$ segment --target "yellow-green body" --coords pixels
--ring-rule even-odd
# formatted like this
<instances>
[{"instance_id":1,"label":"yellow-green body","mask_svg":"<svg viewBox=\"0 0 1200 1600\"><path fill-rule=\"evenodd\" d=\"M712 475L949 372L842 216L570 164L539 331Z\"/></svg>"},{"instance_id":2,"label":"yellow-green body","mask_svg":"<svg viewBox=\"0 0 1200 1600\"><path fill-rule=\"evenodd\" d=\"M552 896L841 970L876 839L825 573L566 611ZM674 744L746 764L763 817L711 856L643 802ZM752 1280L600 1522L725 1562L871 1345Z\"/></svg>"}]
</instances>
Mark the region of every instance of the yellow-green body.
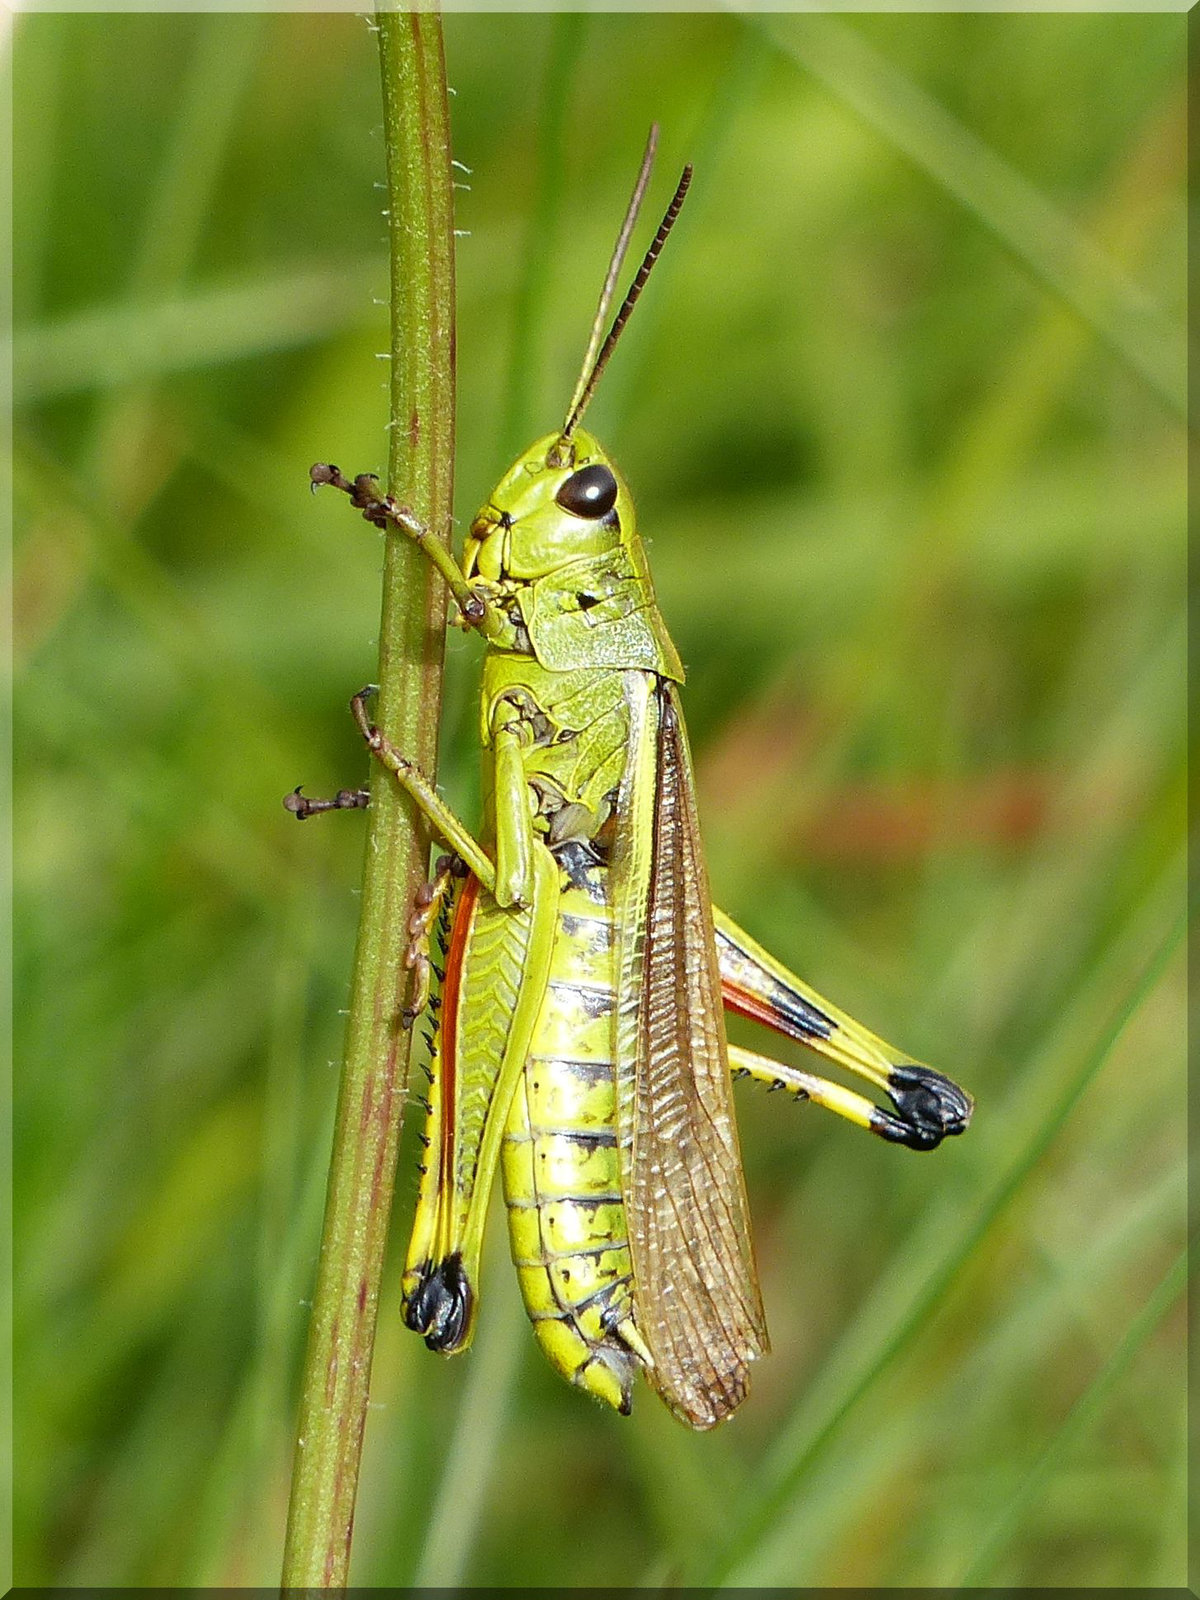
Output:
<instances>
[{"instance_id":1,"label":"yellow-green body","mask_svg":"<svg viewBox=\"0 0 1200 1600\"><path fill-rule=\"evenodd\" d=\"M454 1061L446 1060L447 1021L443 1015L432 1077L429 1149L404 1287L411 1302L430 1263L458 1253L465 1283L476 1282L486 1198L477 1181L493 1165L498 1126L504 1116L501 1164L514 1262L539 1343L562 1374L619 1408L628 1409L632 1376L648 1352L636 1326L616 1124L615 949L607 867L599 844L631 757L627 674L682 678L682 669L663 625L623 484L604 526L590 526L587 546L570 562L561 561L561 510L551 500L542 517L523 514L521 547L513 550L501 518L527 491L558 437L550 436L514 465L474 524L465 570L482 578L503 621L484 658L480 707L487 841L496 853L497 891L475 895L449 954ZM602 456L589 435L574 440L577 466ZM565 866L550 848L573 856Z\"/></svg>"},{"instance_id":2,"label":"yellow-green body","mask_svg":"<svg viewBox=\"0 0 1200 1600\"><path fill-rule=\"evenodd\" d=\"M502 1152L502 1171L512 1253L524 1301L541 1348L562 1374L618 1408L627 1409L641 1341L637 1338L630 1258L616 1134L614 1038L615 984L611 915L586 892L568 885L561 894L547 986L524 1066L513 1096Z\"/></svg>"}]
</instances>

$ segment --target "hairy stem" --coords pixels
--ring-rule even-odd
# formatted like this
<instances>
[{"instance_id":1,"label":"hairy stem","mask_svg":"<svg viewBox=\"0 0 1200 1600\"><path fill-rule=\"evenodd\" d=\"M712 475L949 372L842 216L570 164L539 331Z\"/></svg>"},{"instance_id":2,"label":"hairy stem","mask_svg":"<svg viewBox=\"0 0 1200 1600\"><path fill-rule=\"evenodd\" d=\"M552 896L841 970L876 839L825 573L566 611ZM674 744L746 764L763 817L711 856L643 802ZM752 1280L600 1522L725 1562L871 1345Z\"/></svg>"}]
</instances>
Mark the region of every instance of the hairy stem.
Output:
<instances>
[{"instance_id":1,"label":"hairy stem","mask_svg":"<svg viewBox=\"0 0 1200 1600\"><path fill-rule=\"evenodd\" d=\"M379 1284L391 1206L397 1146L408 1073L409 1036L399 1027L407 975L402 963L408 912L428 864L428 829L387 772L373 772L361 909L319 1264L304 1371L283 1573L285 1589L346 1585L371 1365ZM454 265L449 131L441 21L437 13L380 11L377 19L382 72L391 262L391 368L389 488L433 530L449 530L452 494L454 398ZM404 533L386 534L380 644L378 721L389 739L433 778L436 768L446 599L444 586Z\"/></svg>"}]
</instances>

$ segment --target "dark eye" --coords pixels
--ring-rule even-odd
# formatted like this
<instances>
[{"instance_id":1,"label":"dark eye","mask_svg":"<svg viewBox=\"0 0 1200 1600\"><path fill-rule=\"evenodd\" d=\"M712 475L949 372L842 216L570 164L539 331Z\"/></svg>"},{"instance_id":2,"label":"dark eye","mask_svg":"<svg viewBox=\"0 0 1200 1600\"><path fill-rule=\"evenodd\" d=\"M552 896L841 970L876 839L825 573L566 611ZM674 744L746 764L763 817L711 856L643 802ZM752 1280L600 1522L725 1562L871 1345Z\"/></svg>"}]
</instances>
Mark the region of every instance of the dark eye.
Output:
<instances>
[{"instance_id":1,"label":"dark eye","mask_svg":"<svg viewBox=\"0 0 1200 1600\"><path fill-rule=\"evenodd\" d=\"M556 496L558 505L575 515L590 519L597 519L606 515L614 506L618 492L617 482L611 470L603 463L592 463L573 473L561 486Z\"/></svg>"}]
</instances>

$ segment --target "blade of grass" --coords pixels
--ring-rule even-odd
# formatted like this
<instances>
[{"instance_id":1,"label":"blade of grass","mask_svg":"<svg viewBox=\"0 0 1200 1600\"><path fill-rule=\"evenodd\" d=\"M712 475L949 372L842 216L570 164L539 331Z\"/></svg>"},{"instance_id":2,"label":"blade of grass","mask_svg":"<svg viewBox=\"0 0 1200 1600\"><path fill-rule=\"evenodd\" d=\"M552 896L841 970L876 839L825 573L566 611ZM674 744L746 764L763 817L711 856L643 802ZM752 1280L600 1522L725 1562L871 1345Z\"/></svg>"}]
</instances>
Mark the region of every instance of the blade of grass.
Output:
<instances>
[{"instance_id":1,"label":"blade of grass","mask_svg":"<svg viewBox=\"0 0 1200 1600\"><path fill-rule=\"evenodd\" d=\"M25 134L20 143L21 184L15 202L11 289L13 302L36 312L46 293L48 247L52 236L57 168L61 155L66 99L62 89L68 80L63 43L70 22L51 12L35 19L23 17L17 36L21 49L22 75L18 90L14 118ZM5 64L6 94L11 96L12 49Z\"/></svg>"},{"instance_id":2,"label":"blade of grass","mask_svg":"<svg viewBox=\"0 0 1200 1600\"><path fill-rule=\"evenodd\" d=\"M756 18L758 24L792 62L808 71L935 180L1011 250L1026 267L1094 329L1098 337L1147 383L1169 410L1183 419L1187 417L1185 335L1155 301L1141 290L1062 211L974 133L849 26L829 16Z\"/></svg>"},{"instance_id":3,"label":"blade of grass","mask_svg":"<svg viewBox=\"0 0 1200 1600\"><path fill-rule=\"evenodd\" d=\"M229 18L218 13L196 19L196 34L169 139L147 191L142 232L130 275L129 294L136 302L173 287L186 278L213 208L213 201L235 126L260 58L267 21L265 14L242 14L231 27Z\"/></svg>"},{"instance_id":4,"label":"blade of grass","mask_svg":"<svg viewBox=\"0 0 1200 1600\"><path fill-rule=\"evenodd\" d=\"M21 404L44 401L94 388L106 388L143 376L153 376L262 355L312 343L343 327L372 322L378 314L370 296L378 292L383 263L374 257L326 266L304 265L244 284L220 285L170 296L145 305L107 304L18 332L13 345L14 390Z\"/></svg>"},{"instance_id":5,"label":"blade of grass","mask_svg":"<svg viewBox=\"0 0 1200 1600\"><path fill-rule=\"evenodd\" d=\"M1004 483L1033 454L1082 359L1090 349L1089 328L1060 301L1039 306L1024 337L1018 339L990 377L987 393L949 437L944 471L920 540L913 543L913 562L928 567L936 545L945 561L945 550L980 525ZM1135 140L1112 168L1088 215L1089 230L1119 268L1129 274L1158 239L1182 184L1186 155L1186 108L1181 91L1165 97L1150 109Z\"/></svg>"},{"instance_id":6,"label":"blade of grass","mask_svg":"<svg viewBox=\"0 0 1200 1600\"><path fill-rule=\"evenodd\" d=\"M270 1501L246 1504L245 1482L274 1482L299 1334L295 1310L310 1286L309 1243L319 1225L322 1199L320 1166L303 1162L309 1146L302 1125L304 1083L295 1068L304 1040L304 1014L315 946L323 928L307 882L294 873L279 931L266 1058L258 1231L255 1266L256 1304L253 1354L230 1410L198 1505L186 1573L191 1584L218 1587L231 1575L230 1555L241 1533L254 1555L242 1581L266 1584L274 1577L271 1529L275 1509Z\"/></svg>"},{"instance_id":7,"label":"blade of grass","mask_svg":"<svg viewBox=\"0 0 1200 1600\"><path fill-rule=\"evenodd\" d=\"M875 1573L876 1582L902 1588L943 1584L980 1544L982 1528L994 1522L996 1498L963 1491L951 1506L937 1500L938 1482L966 1484L978 1467L981 1439L996 1438L1004 1420L1019 1413L1023 1398L1037 1390L1048 1352L1070 1348L1074 1362L1087 1362L1086 1320L1091 1307L1117 1304L1123 1278L1147 1265L1157 1271L1164 1239L1173 1237L1183 1210L1186 1164L1182 1161L1135 1199L1130 1214L1058 1263L1048 1261L1032 1292L1021 1291L980 1313L978 1341L953 1359L940 1392L906 1386L907 1400L897 1400L896 1389L869 1419L860 1414L804 1495L793 1502L779 1536L780 1561L788 1561L787 1575L799 1585L820 1583L852 1557L865 1521L873 1522L876 1543L890 1542L889 1563ZM930 1463L928 1478L915 1488L923 1525L914 1546L898 1536L897 1522L914 1513L911 1503L896 1511L897 1487L918 1463ZM930 1548L941 1545L935 1561Z\"/></svg>"},{"instance_id":8,"label":"blade of grass","mask_svg":"<svg viewBox=\"0 0 1200 1600\"><path fill-rule=\"evenodd\" d=\"M1019 1526L1023 1515L1059 1463L1100 1415L1111 1393L1141 1349L1180 1299L1187 1284L1189 1251L1185 1247L1133 1319L1108 1360L1037 1457L1022 1482L1000 1512L983 1545L955 1587L970 1588L987 1585L1003 1553Z\"/></svg>"},{"instance_id":9,"label":"blade of grass","mask_svg":"<svg viewBox=\"0 0 1200 1600\"><path fill-rule=\"evenodd\" d=\"M124 524L88 499L86 486L55 463L30 434L16 439L12 462L18 508L44 509L48 484L55 486L52 514L60 528L65 525L80 548L89 577L100 584L137 620L170 667L193 681L205 681L209 696L222 698L245 737L259 745L272 738L289 709L264 686L261 676L238 666L213 630L211 619L156 555ZM28 679L53 669L51 652L23 652L18 638L15 667Z\"/></svg>"},{"instance_id":10,"label":"blade of grass","mask_svg":"<svg viewBox=\"0 0 1200 1600\"><path fill-rule=\"evenodd\" d=\"M358 936L323 1236L303 1383L283 1573L285 1589L346 1586L379 1291L407 1072L408 1038L400 1029L407 913L428 861L428 831L388 775L374 773ZM448 531L452 504L454 395L454 264L449 125L441 19L437 14L381 11L377 19L383 91L391 256L392 313L389 481L431 528ZM444 588L407 538L392 532L386 542L380 635L379 722L387 736L433 778L436 764L446 600Z\"/></svg>"},{"instance_id":11,"label":"blade of grass","mask_svg":"<svg viewBox=\"0 0 1200 1600\"><path fill-rule=\"evenodd\" d=\"M538 420L535 410L535 382L546 315L565 178L564 146L567 111L571 89L578 79L577 65L588 20L580 13L564 12L552 21L537 153L537 172L513 328L510 367L505 387L506 405L501 434L502 459L510 460L545 428L545 419Z\"/></svg>"},{"instance_id":12,"label":"blade of grass","mask_svg":"<svg viewBox=\"0 0 1200 1600\"><path fill-rule=\"evenodd\" d=\"M185 75L179 89L173 125L151 182L127 289L128 301L134 305L168 294L185 281L204 232L229 146L258 61L264 28L261 17L231 19L217 15L198 19ZM157 431L154 384L146 379L106 391L96 409L85 459L94 494L105 503L133 514L153 492L153 476L137 470L148 454L148 442Z\"/></svg>"},{"instance_id":13,"label":"blade of grass","mask_svg":"<svg viewBox=\"0 0 1200 1600\"><path fill-rule=\"evenodd\" d=\"M703 181L693 185L679 227L700 234L705 216L718 206L721 169L742 115L751 104L774 59L770 46L756 33L743 27L731 34L731 45L722 71L690 128L672 130L677 140L682 132L688 135L682 149ZM610 428L617 435L661 384L661 363L664 347L664 326L671 301L670 277L681 270L687 251L679 250L656 268L659 278L658 291L639 305L639 322L632 339L627 339L624 358L607 373L601 395L606 437Z\"/></svg>"}]
</instances>

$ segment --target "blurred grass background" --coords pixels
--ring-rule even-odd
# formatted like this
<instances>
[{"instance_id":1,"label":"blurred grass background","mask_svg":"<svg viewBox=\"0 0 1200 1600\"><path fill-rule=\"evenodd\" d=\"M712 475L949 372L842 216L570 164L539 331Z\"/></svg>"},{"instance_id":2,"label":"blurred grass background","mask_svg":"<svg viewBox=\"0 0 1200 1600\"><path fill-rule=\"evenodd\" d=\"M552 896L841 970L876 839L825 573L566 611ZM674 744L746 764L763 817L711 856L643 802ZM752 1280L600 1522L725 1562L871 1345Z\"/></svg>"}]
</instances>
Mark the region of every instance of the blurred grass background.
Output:
<instances>
[{"instance_id":1,"label":"blurred grass background","mask_svg":"<svg viewBox=\"0 0 1200 1600\"><path fill-rule=\"evenodd\" d=\"M459 177L460 516L469 517L516 449L560 420L647 124L664 129L652 211L690 157L695 191L590 417L634 484L664 610L684 657L712 877L720 902L822 990L977 1095L971 1136L923 1160L743 1085L738 1110L774 1349L742 1414L714 1436L690 1437L643 1390L629 1422L590 1407L539 1360L495 1229L479 1337L469 1358L439 1362L398 1322L398 1264L416 1185L407 1129L358 1520L354 1581L366 1584L1166 1585L1184 1583L1183 603L1184 17L949 15L448 17ZM22 17L15 42L16 251L17 1581L27 1584L272 1584L279 1569L296 1382L320 1216L362 836L353 816L297 829L278 801L297 782L324 793L365 771L345 697L372 672L380 545L335 496L309 499L311 460L375 469L384 461L382 156L375 42L361 18L284 15ZM458 806L475 804L474 640L450 639L443 785Z\"/></svg>"}]
</instances>

